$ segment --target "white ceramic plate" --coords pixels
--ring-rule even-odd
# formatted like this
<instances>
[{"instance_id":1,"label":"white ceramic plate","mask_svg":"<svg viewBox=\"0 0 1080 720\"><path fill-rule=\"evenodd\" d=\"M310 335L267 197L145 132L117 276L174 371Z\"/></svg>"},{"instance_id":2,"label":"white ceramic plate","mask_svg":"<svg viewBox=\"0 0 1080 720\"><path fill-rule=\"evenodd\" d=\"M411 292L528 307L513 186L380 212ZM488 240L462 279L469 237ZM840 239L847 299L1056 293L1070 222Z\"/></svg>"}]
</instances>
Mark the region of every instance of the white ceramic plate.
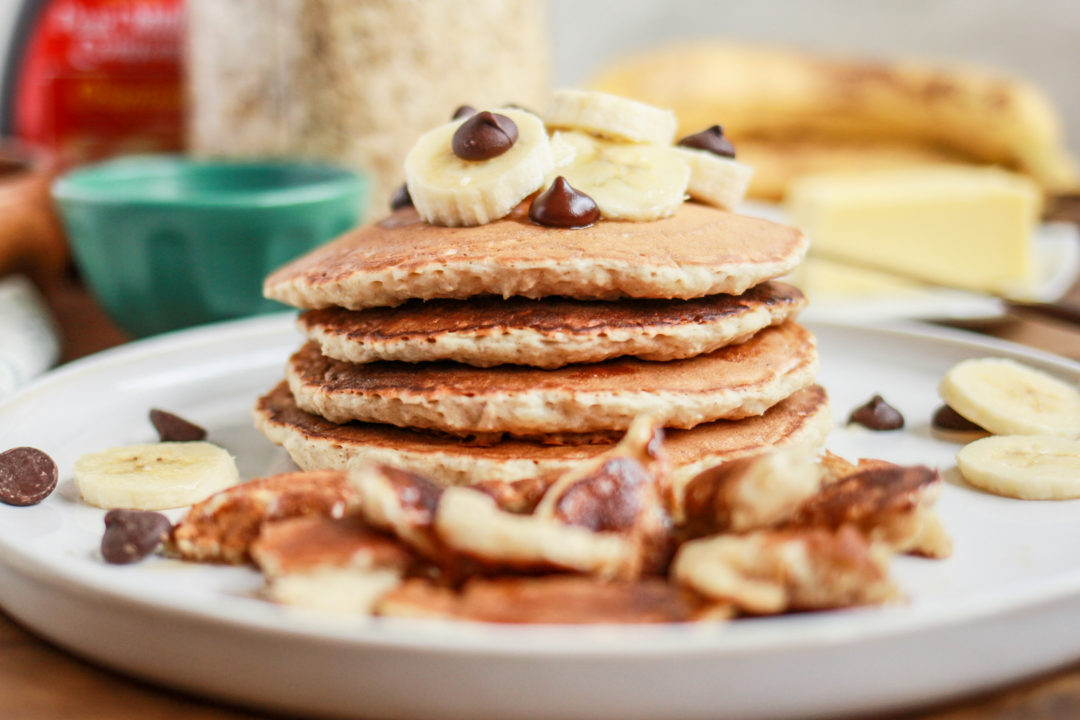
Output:
<instances>
[{"instance_id":1,"label":"white ceramic plate","mask_svg":"<svg viewBox=\"0 0 1080 720\"><path fill-rule=\"evenodd\" d=\"M815 290L804 318L818 321L863 323L887 320L937 320L978 324L1000 319L1006 312L1006 301L1000 297L959 289L920 283L880 273L881 277L902 283L888 292L875 288L873 292L849 293L830 293L827 288ZM1032 285L1013 299L1029 302L1054 302L1063 296L1073 284L1080 272L1080 231L1075 223L1051 222L1038 225L1033 236L1035 279ZM791 224L781 205L748 200L739 207L740 213Z\"/></svg>"},{"instance_id":2,"label":"white ceramic plate","mask_svg":"<svg viewBox=\"0 0 1080 720\"><path fill-rule=\"evenodd\" d=\"M997 355L1022 359L1077 382L1080 367L1064 360L971 336L926 328L881 330L826 324L813 326L822 347L822 382L830 391L837 419L878 391L903 412L909 424L903 431L877 434L838 426L828 446L841 454L941 466L948 481L938 505L957 549L945 562L901 557L894 569L912 601L904 606L684 627L521 628L427 622L321 618L279 608L252 596L261 582L253 571L152 559L135 566L107 566L98 557L103 512L80 503L69 478L73 461L80 453L154 438L145 416L151 406L165 407L210 427L212 438L237 454L243 475L252 476L283 467L282 454L250 428L253 399L280 379L284 359L299 344L288 316L275 316L174 334L101 354L51 374L0 407L0 446L37 445L54 456L62 469L61 488L42 504L28 509L0 505L0 605L36 632L94 661L161 684L253 706L332 716L484 718L746 718L866 713L936 701L1064 664L1080 655L1080 502L1025 502L994 497L965 486L951 468L957 446L933 439L928 428L940 375L965 357Z\"/></svg>"}]
</instances>

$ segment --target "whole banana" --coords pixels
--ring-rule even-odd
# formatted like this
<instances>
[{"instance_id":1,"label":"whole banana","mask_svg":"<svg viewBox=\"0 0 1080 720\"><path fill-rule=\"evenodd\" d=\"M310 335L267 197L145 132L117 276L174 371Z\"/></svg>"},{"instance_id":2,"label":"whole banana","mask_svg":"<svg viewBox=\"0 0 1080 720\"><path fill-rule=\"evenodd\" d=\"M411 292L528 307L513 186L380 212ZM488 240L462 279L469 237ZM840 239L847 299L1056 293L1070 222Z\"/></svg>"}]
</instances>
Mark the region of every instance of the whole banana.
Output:
<instances>
[{"instance_id":1,"label":"whole banana","mask_svg":"<svg viewBox=\"0 0 1080 720\"><path fill-rule=\"evenodd\" d=\"M1077 165L1065 148L1060 120L1046 96L1031 83L975 67L930 65L911 61L879 62L834 58L794 50L707 42L660 49L621 60L600 72L592 84L597 89L673 109L684 132L719 122L737 146L742 139L756 139L762 142L820 144L818 155L829 156L829 146L851 155L850 144L871 148L882 143L900 163L918 160L919 155L954 155L976 163L995 164L1030 175L1051 195L1073 191L1080 187ZM911 147L914 159L896 151L898 146Z\"/></svg>"}]
</instances>

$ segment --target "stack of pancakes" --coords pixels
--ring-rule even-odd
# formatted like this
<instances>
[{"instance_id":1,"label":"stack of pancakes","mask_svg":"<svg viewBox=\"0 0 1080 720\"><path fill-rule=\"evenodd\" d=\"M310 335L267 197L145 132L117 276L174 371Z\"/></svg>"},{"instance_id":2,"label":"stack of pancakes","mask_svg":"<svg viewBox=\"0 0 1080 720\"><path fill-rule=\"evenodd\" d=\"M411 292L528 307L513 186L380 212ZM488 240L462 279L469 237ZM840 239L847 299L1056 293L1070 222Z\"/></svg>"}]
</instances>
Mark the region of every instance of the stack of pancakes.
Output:
<instances>
[{"instance_id":1,"label":"stack of pancakes","mask_svg":"<svg viewBox=\"0 0 1080 720\"><path fill-rule=\"evenodd\" d=\"M475 227L449 228L426 224L411 207L398 210L383 221L356 230L277 271L265 281L265 295L306 310L297 322L308 340L287 362L286 380L257 402L255 423L303 469L349 469L368 461L387 462L451 485L550 477L611 448L636 415L651 415L669 429L667 446L677 487L707 467L771 447L796 444L817 449L831 427L825 392L814 384L818 360L813 336L793 320L806 302L797 289L770 280L791 270L804 256L807 239L796 229L694 203L684 203L672 217L644 223L603 221L584 229L553 229L530 222L526 203L501 220Z\"/></svg>"}]
</instances>

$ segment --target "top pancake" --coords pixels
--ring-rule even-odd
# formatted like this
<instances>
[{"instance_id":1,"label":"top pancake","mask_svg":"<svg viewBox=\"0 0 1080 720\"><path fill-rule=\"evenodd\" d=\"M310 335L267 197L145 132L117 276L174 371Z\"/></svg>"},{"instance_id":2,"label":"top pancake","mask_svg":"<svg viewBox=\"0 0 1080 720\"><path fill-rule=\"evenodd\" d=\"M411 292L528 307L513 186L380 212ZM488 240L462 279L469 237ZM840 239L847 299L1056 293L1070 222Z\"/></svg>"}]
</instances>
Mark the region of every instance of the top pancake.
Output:
<instances>
[{"instance_id":1,"label":"top pancake","mask_svg":"<svg viewBox=\"0 0 1080 720\"><path fill-rule=\"evenodd\" d=\"M716 295L690 300L629 299L617 302L585 301L562 298L543 299L485 297L462 300L411 301L398 307L352 311L337 307L306 311L298 318L298 326L307 337L320 343L323 355L351 363L452 361L485 368L506 363L552 369L575 363L594 363L623 355L653 361L666 361L692 357L745 341L762 328L792 319L807 303L798 289L778 282L766 282L738 296Z\"/></svg>"},{"instance_id":2,"label":"top pancake","mask_svg":"<svg viewBox=\"0 0 1080 720\"><path fill-rule=\"evenodd\" d=\"M301 308L395 306L410 299L467 298L479 295L521 296L536 298L551 296L609 300L626 297L690 299L718 293L739 294L753 286L792 270L801 260L808 246L806 237L797 229L695 203L684 203L672 217L644 223L602 221L588 228L568 230L540 226L529 221L525 202L504 219L476 227L448 228L426 224L412 208L402 209L378 223L359 228L272 273L263 285L265 296Z\"/></svg>"}]
</instances>

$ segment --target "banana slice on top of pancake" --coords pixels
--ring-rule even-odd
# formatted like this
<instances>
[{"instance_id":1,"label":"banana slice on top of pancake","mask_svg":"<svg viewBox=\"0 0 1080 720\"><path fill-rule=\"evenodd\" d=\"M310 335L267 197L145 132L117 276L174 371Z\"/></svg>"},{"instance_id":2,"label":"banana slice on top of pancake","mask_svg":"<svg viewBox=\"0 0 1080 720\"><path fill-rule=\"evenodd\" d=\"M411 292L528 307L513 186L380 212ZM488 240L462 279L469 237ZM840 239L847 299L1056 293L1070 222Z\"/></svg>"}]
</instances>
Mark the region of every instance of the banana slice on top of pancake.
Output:
<instances>
[{"instance_id":1,"label":"banana slice on top of pancake","mask_svg":"<svg viewBox=\"0 0 1080 720\"><path fill-rule=\"evenodd\" d=\"M691 171L688 193L692 198L730 211L744 198L754 173L754 167L735 161L735 148L724 135L722 128L717 124L704 130L682 138L674 149L677 154L689 164Z\"/></svg>"},{"instance_id":2,"label":"banana slice on top of pancake","mask_svg":"<svg viewBox=\"0 0 1080 720\"><path fill-rule=\"evenodd\" d=\"M690 166L669 147L646 144L618 142L599 138L579 131L562 131L555 134L558 143L570 146L574 151L573 159L556 171L576 189L586 194L594 200L604 218L611 220L648 221L672 215L684 201L690 180Z\"/></svg>"},{"instance_id":3,"label":"banana slice on top of pancake","mask_svg":"<svg viewBox=\"0 0 1080 720\"><path fill-rule=\"evenodd\" d=\"M575 187L594 199L606 219L651 220L671 214L688 194L695 199L730 211L744 198L753 174L753 168L734 160L734 153L718 125L682 140L679 147L670 148L674 137L674 114L639 102L602 93L574 90L562 90L555 93L553 104L547 118L548 127L556 130L551 141L560 147L568 145L574 149L573 160L563 164L560 173ZM716 143L722 143L730 152L717 152Z\"/></svg>"},{"instance_id":4,"label":"banana slice on top of pancake","mask_svg":"<svg viewBox=\"0 0 1080 720\"><path fill-rule=\"evenodd\" d=\"M678 122L673 112L630 99L600 92L569 89L555 91L546 120L549 127L555 129L582 130L597 136L630 143L644 143L664 146L673 143Z\"/></svg>"},{"instance_id":5,"label":"banana slice on top of pancake","mask_svg":"<svg viewBox=\"0 0 1080 720\"><path fill-rule=\"evenodd\" d=\"M745 197L754 173L752 166L719 156L704 150L676 147L672 149L690 166L690 179L687 190L691 198L727 210L733 210Z\"/></svg>"},{"instance_id":6,"label":"banana slice on top of pancake","mask_svg":"<svg viewBox=\"0 0 1080 720\"><path fill-rule=\"evenodd\" d=\"M594 200L604 218L611 220L649 221L671 215L684 200L690 180L690 165L670 148L677 123L673 113L635 101L603 93L566 89L556 91L546 119L548 127L553 130L552 145L561 149L558 173L577 190L584 193Z\"/></svg>"},{"instance_id":7,"label":"banana slice on top of pancake","mask_svg":"<svg viewBox=\"0 0 1080 720\"><path fill-rule=\"evenodd\" d=\"M677 123L673 112L604 93L575 90L556 91L546 124L531 112L505 107L496 112L481 112L452 121L423 135L405 158L406 185L418 213L429 224L453 227L483 225L508 215L523 199L562 176L572 187L594 200L603 218L610 220L649 221L671 216L685 200L688 192L693 198L729 210L742 200L753 174L752 168L701 145L672 148ZM719 125L698 135L720 134Z\"/></svg>"},{"instance_id":8,"label":"banana slice on top of pancake","mask_svg":"<svg viewBox=\"0 0 1080 720\"><path fill-rule=\"evenodd\" d=\"M407 188L417 211L427 223L451 227L481 225L505 216L526 197L540 188L556 165L544 123L530 112L503 107L497 113L483 112L442 125L421 136L406 157L404 164Z\"/></svg>"}]
</instances>

